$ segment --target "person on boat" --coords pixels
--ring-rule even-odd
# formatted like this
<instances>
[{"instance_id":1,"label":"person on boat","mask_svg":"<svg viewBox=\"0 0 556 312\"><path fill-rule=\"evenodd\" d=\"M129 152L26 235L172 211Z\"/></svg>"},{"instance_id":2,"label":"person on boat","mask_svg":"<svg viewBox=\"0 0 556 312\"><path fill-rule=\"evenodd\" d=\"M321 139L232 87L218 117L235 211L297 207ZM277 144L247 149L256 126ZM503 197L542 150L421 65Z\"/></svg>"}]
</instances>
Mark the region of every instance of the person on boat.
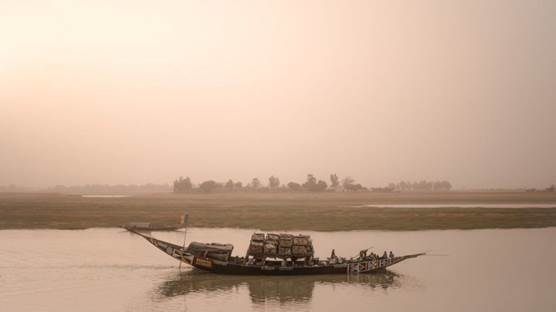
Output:
<instances>
[{"instance_id":1,"label":"person on boat","mask_svg":"<svg viewBox=\"0 0 556 312\"><path fill-rule=\"evenodd\" d=\"M335 251L336 250L332 249L331 255L329 259L331 259L328 261L332 264L334 264L338 263L338 258L335 253Z\"/></svg>"},{"instance_id":2,"label":"person on boat","mask_svg":"<svg viewBox=\"0 0 556 312\"><path fill-rule=\"evenodd\" d=\"M361 250L360 253L360 259L365 259L367 255L367 249L363 250Z\"/></svg>"},{"instance_id":3,"label":"person on boat","mask_svg":"<svg viewBox=\"0 0 556 312\"><path fill-rule=\"evenodd\" d=\"M392 251L389 252L389 257L392 258L394 258L394 255Z\"/></svg>"},{"instance_id":4,"label":"person on boat","mask_svg":"<svg viewBox=\"0 0 556 312\"><path fill-rule=\"evenodd\" d=\"M387 259L387 253L385 250L381 258L383 259Z\"/></svg>"}]
</instances>

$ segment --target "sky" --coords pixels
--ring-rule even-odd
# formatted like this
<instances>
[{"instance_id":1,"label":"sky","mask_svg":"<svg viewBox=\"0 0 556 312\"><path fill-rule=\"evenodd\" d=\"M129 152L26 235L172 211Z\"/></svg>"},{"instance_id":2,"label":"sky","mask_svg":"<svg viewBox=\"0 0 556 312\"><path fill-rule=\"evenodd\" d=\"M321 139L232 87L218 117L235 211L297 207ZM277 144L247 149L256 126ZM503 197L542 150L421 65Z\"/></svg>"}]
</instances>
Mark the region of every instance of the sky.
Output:
<instances>
[{"instance_id":1,"label":"sky","mask_svg":"<svg viewBox=\"0 0 556 312\"><path fill-rule=\"evenodd\" d=\"M457 188L545 187L556 182L556 0L530 0L310 1L248 1L36 0L4 0L0 2L0 185L40 186L90 184L168 183L180 176L190 176L193 181L233 179L248 182L254 177L278 176L283 183L304 180L308 172L326 180L330 173L351 177L366 186L379 186L402 180L449 180Z\"/></svg>"}]
</instances>

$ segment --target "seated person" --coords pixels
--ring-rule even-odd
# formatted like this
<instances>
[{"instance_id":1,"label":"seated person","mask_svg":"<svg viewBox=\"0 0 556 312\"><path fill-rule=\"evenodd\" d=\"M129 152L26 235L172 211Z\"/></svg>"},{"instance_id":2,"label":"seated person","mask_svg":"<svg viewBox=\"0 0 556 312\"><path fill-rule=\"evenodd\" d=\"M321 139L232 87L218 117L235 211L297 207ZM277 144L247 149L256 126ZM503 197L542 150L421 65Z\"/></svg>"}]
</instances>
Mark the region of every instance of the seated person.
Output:
<instances>
[{"instance_id":1,"label":"seated person","mask_svg":"<svg viewBox=\"0 0 556 312\"><path fill-rule=\"evenodd\" d=\"M365 249L366 250L361 250L360 253L360 259L365 259L367 255L367 250Z\"/></svg>"}]
</instances>

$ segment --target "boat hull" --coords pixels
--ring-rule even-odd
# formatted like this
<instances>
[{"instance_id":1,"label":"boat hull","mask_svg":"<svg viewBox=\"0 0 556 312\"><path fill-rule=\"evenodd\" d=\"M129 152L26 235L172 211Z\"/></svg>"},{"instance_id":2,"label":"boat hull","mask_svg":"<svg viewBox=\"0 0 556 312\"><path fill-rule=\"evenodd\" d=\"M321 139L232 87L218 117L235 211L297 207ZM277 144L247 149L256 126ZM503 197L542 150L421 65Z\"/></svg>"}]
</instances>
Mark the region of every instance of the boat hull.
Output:
<instances>
[{"instance_id":1,"label":"boat hull","mask_svg":"<svg viewBox=\"0 0 556 312\"><path fill-rule=\"evenodd\" d=\"M353 261L347 262L340 264L331 264L327 265L323 264L315 265L275 266L239 264L218 261L214 261L210 259L194 257L190 264L197 269L219 274L242 275L309 275L332 274L347 274L370 273L384 270L390 266L410 258L416 257L420 254L400 257L396 257L385 259Z\"/></svg>"},{"instance_id":2,"label":"boat hull","mask_svg":"<svg viewBox=\"0 0 556 312\"><path fill-rule=\"evenodd\" d=\"M211 268L197 265L193 265L195 268L206 271L219 274L238 275L307 275L330 274L346 274L348 267L338 268L331 266L301 267L295 268L283 267L266 268L263 266L256 266L228 264L229 265L215 265Z\"/></svg>"}]
</instances>

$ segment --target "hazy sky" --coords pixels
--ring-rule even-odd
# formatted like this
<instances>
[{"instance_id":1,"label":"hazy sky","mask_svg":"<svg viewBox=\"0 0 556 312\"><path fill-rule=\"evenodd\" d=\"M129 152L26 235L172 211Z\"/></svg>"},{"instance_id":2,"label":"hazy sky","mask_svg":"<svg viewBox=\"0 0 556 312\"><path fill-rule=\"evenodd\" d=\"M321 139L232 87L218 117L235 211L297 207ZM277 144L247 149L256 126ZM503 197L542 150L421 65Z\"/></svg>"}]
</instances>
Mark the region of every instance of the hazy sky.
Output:
<instances>
[{"instance_id":1,"label":"hazy sky","mask_svg":"<svg viewBox=\"0 0 556 312\"><path fill-rule=\"evenodd\" d=\"M246 182L256 176L264 180L273 173L284 181L303 180L308 172L326 179L329 173L352 177L366 185L376 186L399 180L447 179L460 188L540 186L556 183L556 1L513 0L325 1L257 1L19 0L1 0L0 5L0 184L39 186L60 184L169 182L181 174L197 181L212 178L223 182L229 177Z\"/></svg>"}]
</instances>

